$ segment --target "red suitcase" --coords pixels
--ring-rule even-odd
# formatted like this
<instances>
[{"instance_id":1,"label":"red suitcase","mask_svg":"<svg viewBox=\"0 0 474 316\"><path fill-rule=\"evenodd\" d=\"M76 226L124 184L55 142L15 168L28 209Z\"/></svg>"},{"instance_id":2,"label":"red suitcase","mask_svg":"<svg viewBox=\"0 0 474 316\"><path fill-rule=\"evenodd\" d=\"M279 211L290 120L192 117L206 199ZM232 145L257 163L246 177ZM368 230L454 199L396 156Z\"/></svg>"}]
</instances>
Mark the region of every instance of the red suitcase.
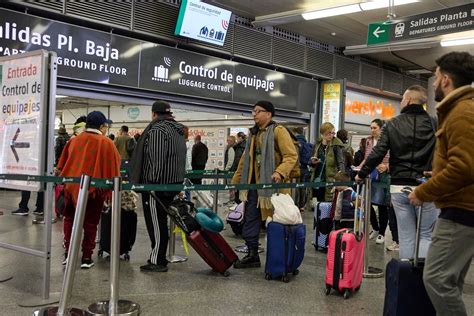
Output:
<instances>
[{"instance_id":1,"label":"red suitcase","mask_svg":"<svg viewBox=\"0 0 474 316\"><path fill-rule=\"evenodd\" d=\"M226 277L230 275L227 270L238 258L234 251L220 234L201 229L193 232L187 236L187 240L195 250L212 269L220 273Z\"/></svg>"},{"instance_id":2,"label":"red suitcase","mask_svg":"<svg viewBox=\"0 0 474 316\"><path fill-rule=\"evenodd\" d=\"M329 236L328 251L326 261L326 276L325 280L326 286L326 295L329 295L332 288L344 294L345 300L349 297L351 292L359 290L362 282L363 272L364 242L364 238L361 227L360 220L363 215L360 210L355 212L354 230L345 228L331 232ZM359 193L359 185L356 192ZM359 203L357 197L356 205Z\"/></svg>"}]
</instances>

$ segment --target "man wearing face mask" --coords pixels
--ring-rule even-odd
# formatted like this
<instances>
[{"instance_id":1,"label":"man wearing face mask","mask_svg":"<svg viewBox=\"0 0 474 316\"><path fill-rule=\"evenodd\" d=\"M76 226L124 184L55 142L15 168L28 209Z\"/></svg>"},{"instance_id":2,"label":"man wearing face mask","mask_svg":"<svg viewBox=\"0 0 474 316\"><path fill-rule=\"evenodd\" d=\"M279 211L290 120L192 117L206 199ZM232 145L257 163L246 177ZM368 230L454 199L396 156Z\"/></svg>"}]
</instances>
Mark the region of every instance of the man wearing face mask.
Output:
<instances>
[{"instance_id":1,"label":"man wearing face mask","mask_svg":"<svg viewBox=\"0 0 474 316\"><path fill-rule=\"evenodd\" d=\"M109 179L120 175L120 156L114 144L106 135L112 122L106 118L104 114L98 111L93 111L88 114L84 131L69 141L64 148L57 166L57 171L61 177L79 177L83 174L87 174L93 178L105 178ZM111 197L111 191L109 190L91 187L89 191L85 217L83 227L84 231L84 235L82 243L82 251L83 253L81 267L83 269L90 269L94 264L91 258L95 245L97 226L100 220L101 213L106 199ZM75 211L79 189L79 184L75 183L67 183L64 188L65 208L63 213L64 217L64 236L65 256L63 264L67 264L67 257L72 230Z\"/></svg>"},{"instance_id":2,"label":"man wearing face mask","mask_svg":"<svg viewBox=\"0 0 474 316\"><path fill-rule=\"evenodd\" d=\"M418 208L410 204L407 192L413 189L419 184L417 180L422 177L425 171L430 171L435 142L436 122L428 114L423 107L427 100L426 89L414 84L406 90L401 101L401 113L387 122L383 128L379 139L366 160L364 165L356 177L356 181L360 181L369 175L383 160L390 149L389 167L390 165L391 184L390 189L391 199L396 215L399 237L400 259L410 259L414 257L417 212ZM419 257L425 257L430 243L433 226L439 211L432 203L423 203L423 215L421 225L420 246Z\"/></svg>"}]
</instances>

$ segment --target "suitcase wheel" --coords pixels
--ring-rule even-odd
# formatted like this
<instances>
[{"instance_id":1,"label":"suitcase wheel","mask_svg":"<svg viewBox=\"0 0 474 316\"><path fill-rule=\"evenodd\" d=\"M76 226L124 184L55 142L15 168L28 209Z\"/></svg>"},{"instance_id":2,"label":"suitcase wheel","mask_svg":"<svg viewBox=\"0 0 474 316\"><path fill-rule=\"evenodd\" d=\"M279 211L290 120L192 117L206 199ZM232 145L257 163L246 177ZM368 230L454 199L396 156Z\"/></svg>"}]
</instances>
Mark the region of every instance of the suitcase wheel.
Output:
<instances>
[{"instance_id":1,"label":"suitcase wheel","mask_svg":"<svg viewBox=\"0 0 474 316\"><path fill-rule=\"evenodd\" d=\"M345 289L344 293L343 295L344 299L348 299L350 296L350 291L349 289Z\"/></svg>"},{"instance_id":2,"label":"suitcase wheel","mask_svg":"<svg viewBox=\"0 0 474 316\"><path fill-rule=\"evenodd\" d=\"M360 286L356 288L355 289L356 292L360 290Z\"/></svg>"},{"instance_id":3,"label":"suitcase wheel","mask_svg":"<svg viewBox=\"0 0 474 316\"><path fill-rule=\"evenodd\" d=\"M230 274L227 270L225 271L221 274L225 277L229 277L230 275Z\"/></svg>"},{"instance_id":4,"label":"suitcase wheel","mask_svg":"<svg viewBox=\"0 0 474 316\"><path fill-rule=\"evenodd\" d=\"M265 275L265 279L268 280L272 280L272 277L270 273L266 273Z\"/></svg>"},{"instance_id":5,"label":"suitcase wheel","mask_svg":"<svg viewBox=\"0 0 474 316\"><path fill-rule=\"evenodd\" d=\"M99 257L103 257L103 250L99 250L98 253L98 255Z\"/></svg>"},{"instance_id":6,"label":"suitcase wheel","mask_svg":"<svg viewBox=\"0 0 474 316\"><path fill-rule=\"evenodd\" d=\"M294 277L295 276L299 274L299 270L298 269L294 271L293 272Z\"/></svg>"},{"instance_id":7,"label":"suitcase wheel","mask_svg":"<svg viewBox=\"0 0 474 316\"><path fill-rule=\"evenodd\" d=\"M282 280L284 283L288 283L290 280L288 275L284 275L283 277L282 275Z\"/></svg>"},{"instance_id":8,"label":"suitcase wheel","mask_svg":"<svg viewBox=\"0 0 474 316\"><path fill-rule=\"evenodd\" d=\"M331 286L330 285L326 285L326 289L325 294L328 295L330 294L331 290Z\"/></svg>"}]
</instances>

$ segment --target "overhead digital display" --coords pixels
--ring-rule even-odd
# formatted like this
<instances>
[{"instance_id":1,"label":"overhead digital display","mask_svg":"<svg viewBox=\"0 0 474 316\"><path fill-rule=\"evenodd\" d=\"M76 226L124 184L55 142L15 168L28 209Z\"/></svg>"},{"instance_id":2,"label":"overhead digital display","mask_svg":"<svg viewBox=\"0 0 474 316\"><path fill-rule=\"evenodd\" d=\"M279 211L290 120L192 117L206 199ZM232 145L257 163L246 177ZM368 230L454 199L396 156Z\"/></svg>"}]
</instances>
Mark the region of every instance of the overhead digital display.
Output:
<instances>
[{"instance_id":1,"label":"overhead digital display","mask_svg":"<svg viewBox=\"0 0 474 316\"><path fill-rule=\"evenodd\" d=\"M204 3L198 0L182 0L175 31L175 35L191 38L196 40L218 45L223 47L231 15L231 11L225 10L215 6Z\"/></svg>"}]
</instances>

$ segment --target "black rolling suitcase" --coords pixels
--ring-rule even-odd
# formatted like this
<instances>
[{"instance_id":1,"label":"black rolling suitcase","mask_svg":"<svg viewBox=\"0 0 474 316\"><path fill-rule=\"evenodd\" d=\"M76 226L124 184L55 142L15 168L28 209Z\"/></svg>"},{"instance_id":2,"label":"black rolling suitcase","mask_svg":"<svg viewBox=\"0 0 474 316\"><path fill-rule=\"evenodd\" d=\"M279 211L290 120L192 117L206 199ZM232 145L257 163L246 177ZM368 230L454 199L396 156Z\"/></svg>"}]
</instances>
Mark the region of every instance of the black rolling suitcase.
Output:
<instances>
[{"instance_id":1,"label":"black rolling suitcase","mask_svg":"<svg viewBox=\"0 0 474 316\"><path fill-rule=\"evenodd\" d=\"M135 211L121 209L121 214L120 247L120 254L125 260L129 260L130 258L129 254L135 242L137 230L137 215ZM111 242L110 243L111 233L111 208L109 207L103 211L101 218L99 252L98 251L99 256L103 256L104 251L105 252L110 254Z\"/></svg>"},{"instance_id":2,"label":"black rolling suitcase","mask_svg":"<svg viewBox=\"0 0 474 316\"><path fill-rule=\"evenodd\" d=\"M436 315L435 310L427 294L423 281L423 275L424 259L418 259L420 236L420 229L422 214L422 207L420 207L418 217L414 260L404 261L393 259L387 264L386 271L386 288L383 316L427 316Z\"/></svg>"}]
</instances>

